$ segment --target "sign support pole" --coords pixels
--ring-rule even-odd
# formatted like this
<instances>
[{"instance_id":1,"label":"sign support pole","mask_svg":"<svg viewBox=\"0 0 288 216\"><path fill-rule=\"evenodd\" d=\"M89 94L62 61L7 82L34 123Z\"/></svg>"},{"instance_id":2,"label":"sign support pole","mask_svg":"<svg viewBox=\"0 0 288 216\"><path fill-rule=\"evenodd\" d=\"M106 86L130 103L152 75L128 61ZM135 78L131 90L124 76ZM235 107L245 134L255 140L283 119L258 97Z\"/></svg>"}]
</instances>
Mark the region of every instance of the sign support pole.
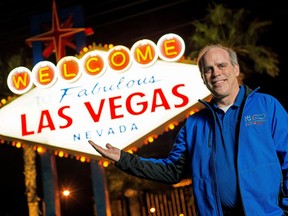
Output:
<instances>
[{"instance_id":1,"label":"sign support pole","mask_svg":"<svg viewBox=\"0 0 288 216\"><path fill-rule=\"evenodd\" d=\"M104 168L97 163L99 162L95 160L91 160L91 170L92 182L94 198L96 210L96 215L99 216L111 216L111 212L109 198L107 186L106 181Z\"/></svg>"},{"instance_id":2,"label":"sign support pole","mask_svg":"<svg viewBox=\"0 0 288 216\"><path fill-rule=\"evenodd\" d=\"M60 205L60 194L58 186L58 179L56 165L55 155L52 154L48 152L44 152L46 153L40 155L41 165L42 177L43 187L43 191L45 206L46 216L61 216Z\"/></svg>"}]
</instances>

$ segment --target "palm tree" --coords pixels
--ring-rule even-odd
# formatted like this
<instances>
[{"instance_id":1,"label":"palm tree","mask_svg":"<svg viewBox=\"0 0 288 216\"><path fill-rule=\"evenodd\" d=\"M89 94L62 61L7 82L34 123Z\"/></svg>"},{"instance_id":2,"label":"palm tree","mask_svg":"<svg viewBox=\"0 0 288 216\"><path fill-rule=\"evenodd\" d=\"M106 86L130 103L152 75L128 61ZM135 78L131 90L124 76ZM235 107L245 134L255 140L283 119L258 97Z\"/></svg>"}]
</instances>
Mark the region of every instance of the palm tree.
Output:
<instances>
[{"instance_id":1,"label":"palm tree","mask_svg":"<svg viewBox=\"0 0 288 216\"><path fill-rule=\"evenodd\" d=\"M34 149L33 150L33 146L28 145L23 148L24 168L25 182L26 190L27 202L29 211L29 215L34 216L40 215L39 204L40 199L37 195L37 189L36 178L37 174L35 158L36 158L36 153Z\"/></svg>"},{"instance_id":2,"label":"palm tree","mask_svg":"<svg viewBox=\"0 0 288 216\"><path fill-rule=\"evenodd\" d=\"M0 62L0 73L1 71L0 78L0 88L1 96L7 96L12 94L8 87L6 80L10 72L10 71L19 66L31 67L33 63L33 59L28 57L26 50L23 48L22 48L17 52L19 53L5 53L5 57L1 57Z\"/></svg>"},{"instance_id":3,"label":"palm tree","mask_svg":"<svg viewBox=\"0 0 288 216\"><path fill-rule=\"evenodd\" d=\"M221 43L234 49L238 53L239 63L243 77L244 78L248 78L255 73L267 75L271 77L275 77L279 74L279 70L278 63L279 65L278 55L269 48L261 45L260 42L260 34L268 27L272 24L272 21L259 21L256 19L250 21L250 12L244 9L240 9L234 10L227 8L220 4L214 4L208 7L207 14L202 21L196 19L193 23L196 32L188 39L189 43L188 46L192 52L188 55L190 58L195 60L200 48L210 43Z\"/></svg>"}]
</instances>

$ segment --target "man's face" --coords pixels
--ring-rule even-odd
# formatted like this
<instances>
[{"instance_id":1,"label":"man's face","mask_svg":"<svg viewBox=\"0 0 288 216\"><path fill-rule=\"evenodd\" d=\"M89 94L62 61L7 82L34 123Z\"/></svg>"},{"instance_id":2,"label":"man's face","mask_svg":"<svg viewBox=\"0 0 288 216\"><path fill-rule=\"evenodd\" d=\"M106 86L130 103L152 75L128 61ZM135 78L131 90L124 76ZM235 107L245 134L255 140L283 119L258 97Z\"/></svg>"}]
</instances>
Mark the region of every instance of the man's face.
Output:
<instances>
[{"instance_id":1,"label":"man's face","mask_svg":"<svg viewBox=\"0 0 288 216\"><path fill-rule=\"evenodd\" d=\"M238 92L239 87L237 77L239 74L239 65L232 66L228 53L224 50L220 48L212 48L205 53L203 57L202 66L202 78L207 88L208 88L215 99L222 99L228 97L236 91Z\"/></svg>"}]
</instances>

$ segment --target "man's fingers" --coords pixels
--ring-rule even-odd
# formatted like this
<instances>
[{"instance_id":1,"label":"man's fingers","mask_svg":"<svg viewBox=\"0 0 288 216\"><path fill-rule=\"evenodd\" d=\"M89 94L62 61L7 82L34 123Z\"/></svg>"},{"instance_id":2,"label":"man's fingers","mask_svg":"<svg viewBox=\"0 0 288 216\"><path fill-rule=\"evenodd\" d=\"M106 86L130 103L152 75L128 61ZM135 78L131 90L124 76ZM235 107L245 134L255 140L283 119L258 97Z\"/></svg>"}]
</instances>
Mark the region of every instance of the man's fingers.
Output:
<instances>
[{"instance_id":1,"label":"man's fingers","mask_svg":"<svg viewBox=\"0 0 288 216\"><path fill-rule=\"evenodd\" d=\"M99 151L101 147L96 144L91 140L88 140L88 143L97 151Z\"/></svg>"},{"instance_id":2,"label":"man's fingers","mask_svg":"<svg viewBox=\"0 0 288 216\"><path fill-rule=\"evenodd\" d=\"M99 153L104 157L109 159L115 162L119 160L121 155L120 153L120 149L116 148L110 144L108 143L106 144L106 148L103 148L99 145L93 142L92 140L88 140L88 143Z\"/></svg>"},{"instance_id":3,"label":"man's fingers","mask_svg":"<svg viewBox=\"0 0 288 216\"><path fill-rule=\"evenodd\" d=\"M88 143L92 145L95 144L92 140L88 140Z\"/></svg>"},{"instance_id":4,"label":"man's fingers","mask_svg":"<svg viewBox=\"0 0 288 216\"><path fill-rule=\"evenodd\" d=\"M111 144L107 143L106 146L108 149L112 149L113 147Z\"/></svg>"},{"instance_id":5,"label":"man's fingers","mask_svg":"<svg viewBox=\"0 0 288 216\"><path fill-rule=\"evenodd\" d=\"M105 149L95 143L91 140L87 140L89 141L87 142L95 148L99 150L102 149L104 150ZM112 145L108 143L107 145L106 143L106 147L109 149L113 148L113 146Z\"/></svg>"},{"instance_id":6,"label":"man's fingers","mask_svg":"<svg viewBox=\"0 0 288 216\"><path fill-rule=\"evenodd\" d=\"M91 146L95 148L96 144L91 140L88 140L88 142Z\"/></svg>"},{"instance_id":7,"label":"man's fingers","mask_svg":"<svg viewBox=\"0 0 288 216\"><path fill-rule=\"evenodd\" d=\"M107 149L112 149L113 149L113 146L110 144L108 144L110 143L106 144L106 147L108 148L106 149L104 148L103 148L95 143L91 140L88 140L88 143L97 151L102 154L106 151L107 151Z\"/></svg>"}]
</instances>

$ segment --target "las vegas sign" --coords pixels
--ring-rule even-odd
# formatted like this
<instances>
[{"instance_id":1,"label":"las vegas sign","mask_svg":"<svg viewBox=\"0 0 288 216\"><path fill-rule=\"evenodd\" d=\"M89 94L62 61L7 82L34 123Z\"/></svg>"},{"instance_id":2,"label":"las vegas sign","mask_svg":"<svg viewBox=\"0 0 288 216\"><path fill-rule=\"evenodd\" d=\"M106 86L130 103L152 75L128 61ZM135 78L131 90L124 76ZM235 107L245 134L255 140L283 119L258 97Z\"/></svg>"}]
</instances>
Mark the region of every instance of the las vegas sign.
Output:
<instances>
[{"instance_id":1,"label":"las vegas sign","mask_svg":"<svg viewBox=\"0 0 288 216\"><path fill-rule=\"evenodd\" d=\"M13 93L20 95L15 100L0 109L0 136L42 145L48 148L64 150L70 153L88 155L96 158L101 156L86 142L90 139L103 146L107 143L111 143L121 149L128 149L134 146L141 146L149 135L163 132L165 127L169 122L184 120L187 116L188 111L195 107L199 100L208 97L210 93L204 85L196 65L179 61L185 51L185 44L181 37L175 34L168 34L161 37L156 45L153 41L145 40L138 41L129 49L122 45L115 46L109 50L93 50L88 52L79 59L73 56L67 56L61 59L56 65L48 61L42 61L36 64L31 71L27 67L19 66L11 71L7 80L8 86Z\"/></svg>"}]
</instances>

